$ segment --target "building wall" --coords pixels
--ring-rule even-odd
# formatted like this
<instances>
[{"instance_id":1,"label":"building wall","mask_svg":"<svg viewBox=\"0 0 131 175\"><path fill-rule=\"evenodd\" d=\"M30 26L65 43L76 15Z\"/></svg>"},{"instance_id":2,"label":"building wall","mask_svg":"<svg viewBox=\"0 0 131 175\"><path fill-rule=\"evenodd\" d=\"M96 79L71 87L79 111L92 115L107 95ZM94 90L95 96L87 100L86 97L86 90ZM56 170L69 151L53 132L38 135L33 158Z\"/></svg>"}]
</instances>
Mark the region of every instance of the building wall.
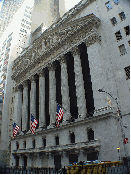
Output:
<instances>
[{"instance_id":1,"label":"building wall","mask_svg":"<svg viewBox=\"0 0 131 175\"><path fill-rule=\"evenodd\" d=\"M20 74L17 78L14 74L17 73L16 68L20 68L21 58L19 57L15 60L13 70L14 71L13 75L16 80L16 86L22 85L23 81L29 79L31 82L31 76L37 74L40 69L45 67L49 69L49 74L52 70L48 64L53 60L60 60L62 55L68 53L68 59L73 58L69 56L69 52L74 53L74 47L85 43L87 46L87 52L89 64L92 86L94 105L95 109L97 112L87 119L78 117L73 123L62 122L59 128L52 127L52 123L45 129L38 128L35 135L31 135L30 130L25 134L21 132L21 134L11 141L11 151L13 155L11 158L11 164L16 162L15 161L14 155L21 155L22 151L28 158L27 167L33 166L46 167L44 166L54 167L54 155L58 153L62 148L61 159L61 163L63 167L69 164L70 147L74 148L72 152L78 155L78 161L82 160L86 161L88 151L92 151L93 148L97 151L99 160L106 161L114 161L119 160L119 157L117 147L120 147L120 157L122 158L125 154L122 135L122 129L120 125L121 118L117 114L115 97L117 99L122 116L123 124L123 129L125 133L125 137L129 139L129 126L125 127L124 126L128 125L129 120L129 79L126 81L126 75L124 71L125 66L129 66L129 48L128 44L129 36L125 36L123 28L129 24L129 10L128 1L120 2L116 5L114 1L110 1L112 8L108 10L105 4L107 2L98 0L86 5L79 11L79 6L72 9L77 11L75 16L72 10L68 16L63 16L63 21L54 24L54 26L59 25L60 30L59 32L65 33L61 30L71 22L68 29L73 31L76 26L76 21L78 26L82 28L79 23L78 19L82 20L87 17L92 18L89 14L94 13L94 18L98 16L96 24L99 18L101 24L94 27L88 25L92 29L86 28L87 30L84 37L78 38L78 35L83 36L81 32L77 33L70 37L71 45L69 41L64 41L56 51L55 49L48 55L42 57L42 61L39 60L40 55L37 58L37 52L31 55L31 62L34 58L40 61L34 65L30 71L24 72L24 74L27 79L23 79ZM86 142L91 143L91 141L88 142L87 131L90 127L94 132L93 146L90 146L82 152L82 142ZM79 92L83 92L82 81L79 77L79 83L76 77L75 82L77 98L77 107L83 107L83 103L79 104L78 103L80 96ZM44 35L41 35L32 46L36 47L37 42L40 44L45 41ZM93 43L91 36L93 32L98 32L99 39ZM115 34L119 29L122 34L122 40L117 42ZM118 47L122 44L125 44L126 49L126 53L122 55ZM73 131L75 135L75 144L70 144L70 135ZM75 76L78 77L77 70L81 73L78 59L75 63L76 67L76 71ZM124 10L126 17L122 22L118 14ZM42 148L42 137L46 137L46 142L47 140L46 148ZM48 153L46 156L39 154L40 149L46 149ZM110 19L115 16L118 23L113 26ZM102 88L113 96L113 100L107 93L103 93L97 91ZM55 136L59 135L59 144L58 148L55 145ZM32 141L34 138L36 142L36 148L32 150ZM27 144L27 148L23 151L23 140L26 140ZM16 151L16 141L19 141L20 148ZM88 42L82 38L86 37L86 33L90 36ZM74 149L81 144L81 148L80 151ZM112 111L104 108L106 106L111 106ZM129 142L126 146L128 151L127 155L129 156ZM107 103L107 98L111 99L111 104ZM42 44L43 52L47 49ZM40 49L38 45L36 50L40 53ZM68 148L65 155L64 146ZM55 79L52 85L55 89ZM49 102L50 106L52 104L53 98ZM51 87L50 89L50 93L54 93ZM87 2L81 1L81 5ZM50 116L51 116L52 108L50 108ZM58 149L57 152L53 151L53 149ZM22 160L22 156L20 156L19 160ZM22 166L22 161L20 161L20 166ZM90 23L94 24L90 19ZM30 154L31 150L34 154ZM15 105L19 107L19 104ZM32 110L34 113L34 109L30 109ZM53 75L53 73L48 76ZM55 111L53 115L55 116ZM121 61L124 60L124 63ZM49 80L51 84L50 78Z\"/></svg>"}]
</instances>

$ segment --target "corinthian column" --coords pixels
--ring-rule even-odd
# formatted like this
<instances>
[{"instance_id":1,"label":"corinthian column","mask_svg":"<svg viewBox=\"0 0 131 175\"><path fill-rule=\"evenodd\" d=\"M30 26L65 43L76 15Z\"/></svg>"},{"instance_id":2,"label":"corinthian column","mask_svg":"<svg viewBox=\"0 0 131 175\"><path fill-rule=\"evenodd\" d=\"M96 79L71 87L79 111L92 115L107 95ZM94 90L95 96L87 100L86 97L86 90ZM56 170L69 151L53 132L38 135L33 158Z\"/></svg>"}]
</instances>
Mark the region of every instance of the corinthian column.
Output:
<instances>
[{"instance_id":1,"label":"corinthian column","mask_svg":"<svg viewBox=\"0 0 131 175\"><path fill-rule=\"evenodd\" d=\"M15 98L14 113L14 122L16 122L16 124L20 127L19 131L21 131L21 125L22 111L22 90L21 86L17 87L15 89Z\"/></svg>"},{"instance_id":2,"label":"corinthian column","mask_svg":"<svg viewBox=\"0 0 131 175\"><path fill-rule=\"evenodd\" d=\"M32 114L36 119L36 77L34 76L32 76L30 80L31 82L31 88L30 101L30 116Z\"/></svg>"},{"instance_id":3,"label":"corinthian column","mask_svg":"<svg viewBox=\"0 0 131 175\"><path fill-rule=\"evenodd\" d=\"M61 87L62 101L62 105L66 111L64 111L64 115L63 118L64 120L68 120L69 119L71 115L70 114L70 104L69 91L68 80L67 67L66 58L64 58L64 54L60 61L61 65Z\"/></svg>"},{"instance_id":4,"label":"corinthian column","mask_svg":"<svg viewBox=\"0 0 131 175\"><path fill-rule=\"evenodd\" d=\"M22 124L22 131L27 131L28 127L28 83L26 80L23 85L23 109Z\"/></svg>"},{"instance_id":5,"label":"corinthian column","mask_svg":"<svg viewBox=\"0 0 131 175\"><path fill-rule=\"evenodd\" d=\"M54 124L55 123L56 115L56 86L55 71L55 65L51 64L53 65L51 65L48 67L49 71L49 106L50 120L50 125Z\"/></svg>"},{"instance_id":6,"label":"corinthian column","mask_svg":"<svg viewBox=\"0 0 131 175\"><path fill-rule=\"evenodd\" d=\"M74 47L71 51L73 54L74 60L74 64L75 80L76 89L77 101L78 113L80 117L84 117L85 116L87 112L86 107L85 93L84 84L82 70L80 56L80 52L78 46Z\"/></svg>"},{"instance_id":7,"label":"corinthian column","mask_svg":"<svg viewBox=\"0 0 131 175\"><path fill-rule=\"evenodd\" d=\"M39 73L39 127L45 127L46 126L46 122L45 109L45 77L44 70L40 70L42 71Z\"/></svg>"}]
</instances>

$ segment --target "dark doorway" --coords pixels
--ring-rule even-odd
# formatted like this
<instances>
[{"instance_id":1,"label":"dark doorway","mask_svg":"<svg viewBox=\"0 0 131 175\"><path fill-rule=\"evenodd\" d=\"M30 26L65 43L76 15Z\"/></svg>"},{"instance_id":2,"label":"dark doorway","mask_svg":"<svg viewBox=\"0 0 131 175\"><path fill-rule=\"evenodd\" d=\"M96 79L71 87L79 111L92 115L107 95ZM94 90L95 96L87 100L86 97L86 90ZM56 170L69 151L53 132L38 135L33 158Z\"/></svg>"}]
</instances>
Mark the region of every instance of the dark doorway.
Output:
<instances>
[{"instance_id":1,"label":"dark doorway","mask_svg":"<svg viewBox=\"0 0 131 175\"><path fill-rule=\"evenodd\" d=\"M92 153L87 153L87 161L98 160L97 152L90 152Z\"/></svg>"},{"instance_id":2,"label":"dark doorway","mask_svg":"<svg viewBox=\"0 0 131 175\"><path fill-rule=\"evenodd\" d=\"M71 164L75 162L78 162L78 155L76 154L70 154L69 157L69 163Z\"/></svg>"},{"instance_id":3,"label":"dark doorway","mask_svg":"<svg viewBox=\"0 0 131 175\"><path fill-rule=\"evenodd\" d=\"M54 155L54 162L56 174L57 172L58 174L58 170L61 169L61 155Z\"/></svg>"},{"instance_id":4,"label":"dark doorway","mask_svg":"<svg viewBox=\"0 0 131 175\"><path fill-rule=\"evenodd\" d=\"M27 162L27 156L24 156L24 170L26 170Z\"/></svg>"}]
</instances>

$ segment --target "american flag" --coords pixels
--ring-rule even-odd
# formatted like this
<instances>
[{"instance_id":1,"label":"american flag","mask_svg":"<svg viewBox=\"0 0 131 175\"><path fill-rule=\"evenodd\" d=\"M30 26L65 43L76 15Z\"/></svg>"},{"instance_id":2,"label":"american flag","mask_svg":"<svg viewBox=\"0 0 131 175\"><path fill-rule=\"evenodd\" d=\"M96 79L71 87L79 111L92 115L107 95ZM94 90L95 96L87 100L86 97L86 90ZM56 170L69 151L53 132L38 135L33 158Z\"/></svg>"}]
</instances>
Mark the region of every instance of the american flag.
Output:
<instances>
[{"instance_id":1,"label":"american flag","mask_svg":"<svg viewBox=\"0 0 131 175\"><path fill-rule=\"evenodd\" d=\"M37 126L38 122L33 116L31 113L31 130L32 134L35 134L35 130Z\"/></svg>"},{"instance_id":2,"label":"american flag","mask_svg":"<svg viewBox=\"0 0 131 175\"><path fill-rule=\"evenodd\" d=\"M19 127L14 121L13 128L13 138L16 136L19 129Z\"/></svg>"},{"instance_id":3,"label":"american flag","mask_svg":"<svg viewBox=\"0 0 131 175\"><path fill-rule=\"evenodd\" d=\"M64 114L64 112L61 107L57 104L56 117L56 127L59 127L59 124L62 119L62 118Z\"/></svg>"}]
</instances>

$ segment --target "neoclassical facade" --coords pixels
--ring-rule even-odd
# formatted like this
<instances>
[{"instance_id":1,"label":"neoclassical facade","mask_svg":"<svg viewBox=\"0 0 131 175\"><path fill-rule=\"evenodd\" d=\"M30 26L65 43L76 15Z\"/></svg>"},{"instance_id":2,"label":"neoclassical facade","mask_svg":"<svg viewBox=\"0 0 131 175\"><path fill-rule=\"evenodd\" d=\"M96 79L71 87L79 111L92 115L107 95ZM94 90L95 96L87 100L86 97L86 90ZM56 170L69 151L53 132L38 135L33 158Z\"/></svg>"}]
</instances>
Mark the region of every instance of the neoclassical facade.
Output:
<instances>
[{"instance_id":1,"label":"neoclassical facade","mask_svg":"<svg viewBox=\"0 0 131 175\"><path fill-rule=\"evenodd\" d=\"M13 71L12 78L15 82L15 91L14 114L13 119L20 127L18 136L11 140L11 158L10 165L29 167L54 167L58 168L66 166L70 163L89 160L104 160L114 161L119 159L117 148L120 146L121 150L120 154L122 159L122 157L129 154L128 147L123 146L122 129L115 103L109 104L106 102L107 95L98 92L98 88L106 87L111 93L116 94L117 90L114 77L111 82L106 79L105 71L106 61L106 57L108 57L108 53L106 49L103 49L107 46L106 38L103 27L105 25L104 16L103 18L97 14L97 10L93 13L88 13L88 9L93 7L97 3L94 1L82 1L75 8L68 12L48 29L41 34L38 38L34 40L14 62L12 70ZM56 104L58 103L64 107L64 114L63 119L58 128L55 127L56 113ZM38 126L34 135L33 136L30 130L30 121L31 113L39 122ZM112 89L110 89L110 84L111 83Z\"/></svg>"}]
</instances>

